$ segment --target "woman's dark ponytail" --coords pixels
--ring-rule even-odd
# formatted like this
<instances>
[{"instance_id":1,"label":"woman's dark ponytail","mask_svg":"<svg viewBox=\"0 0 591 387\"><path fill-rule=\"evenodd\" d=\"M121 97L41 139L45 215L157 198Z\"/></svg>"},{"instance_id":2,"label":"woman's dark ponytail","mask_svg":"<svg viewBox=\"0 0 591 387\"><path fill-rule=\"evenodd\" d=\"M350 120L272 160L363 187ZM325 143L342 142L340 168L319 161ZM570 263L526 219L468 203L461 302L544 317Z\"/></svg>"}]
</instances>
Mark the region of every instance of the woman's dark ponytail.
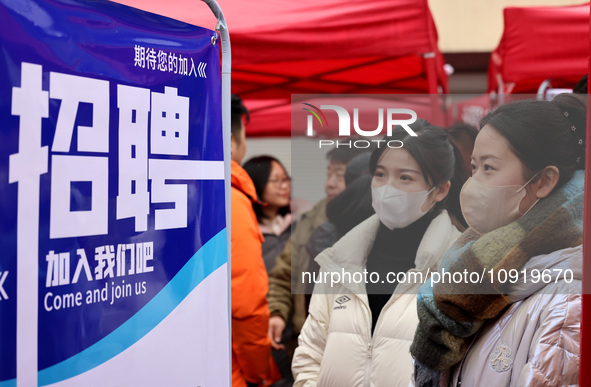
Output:
<instances>
[{"instance_id":1,"label":"woman's dark ponytail","mask_svg":"<svg viewBox=\"0 0 591 387\"><path fill-rule=\"evenodd\" d=\"M524 179L529 180L539 171L548 166L554 166L558 168L560 175L556 188L563 185L566 181L570 180L575 170L584 168L585 160L586 120L586 101L583 96L572 94L559 94L551 102L530 100L512 102L497 109L485 117L481 122L481 128L486 125L490 125L507 139L512 151L524 163Z\"/></svg>"}]
</instances>

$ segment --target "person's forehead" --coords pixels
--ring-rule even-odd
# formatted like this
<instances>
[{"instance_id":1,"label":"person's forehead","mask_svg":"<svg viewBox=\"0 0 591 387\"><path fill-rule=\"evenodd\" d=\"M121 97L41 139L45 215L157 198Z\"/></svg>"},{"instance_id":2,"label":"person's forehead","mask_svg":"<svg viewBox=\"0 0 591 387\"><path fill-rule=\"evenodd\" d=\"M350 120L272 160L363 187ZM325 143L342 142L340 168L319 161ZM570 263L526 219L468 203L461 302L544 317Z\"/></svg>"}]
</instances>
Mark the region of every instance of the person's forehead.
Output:
<instances>
[{"instance_id":1,"label":"person's forehead","mask_svg":"<svg viewBox=\"0 0 591 387\"><path fill-rule=\"evenodd\" d=\"M380 167L399 169L410 169L420 171L420 167L415 159L407 150L403 149L387 149L384 153L380 159L377 164L379 168Z\"/></svg>"},{"instance_id":2,"label":"person's forehead","mask_svg":"<svg viewBox=\"0 0 591 387\"><path fill-rule=\"evenodd\" d=\"M475 144L474 152L473 156L477 156L481 153L503 153L510 152L509 144L507 139L499 132L493 127L489 125L485 125L477 137Z\"/></svg>"},{"instance_id":3,"label":"person's forehead","mask_svg":"<svg viewBox=\"0 0 591 387\"><path fill-rule=\"evenodd\" d=\"M277 161L273 160L271 162L271 174L284 175L284 171L285 172L281 165Z\"/></svg>"},{"instance_id":4,"label":"person's forehead","mask_svg":"<svg viewBox=\"0 0 591 387\"><path fill-rule=\"evenodd\" d=\"M347 165L347 164L335 161L330 161L328 165L329 170L330 169L337 170L345 170Z\"/></svg>"}]
</instances>

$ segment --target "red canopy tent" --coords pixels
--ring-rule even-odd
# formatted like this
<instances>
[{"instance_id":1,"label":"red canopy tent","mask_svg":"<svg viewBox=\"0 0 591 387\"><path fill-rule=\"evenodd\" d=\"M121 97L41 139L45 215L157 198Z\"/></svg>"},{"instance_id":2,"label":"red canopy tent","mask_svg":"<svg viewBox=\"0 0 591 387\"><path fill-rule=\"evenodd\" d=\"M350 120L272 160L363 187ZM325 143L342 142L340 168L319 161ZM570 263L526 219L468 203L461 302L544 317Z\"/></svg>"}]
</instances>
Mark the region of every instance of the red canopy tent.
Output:
<instances>
[{"instance_id":1,"label":"red canopy tent","mask_svg":"<svg viewBox=\"0 0 591 387\"><path fill-rule=\"evenodd\" d=\"M443 58L437 47L437 32L426 0L398 0L355 1L329 0L320 2L312 0L247 2L236 0L218 0L227 21L232 47L232 92L240 95L251 111L251 123L247 129L249 136L290 136L290 94L345 93L435 93L448 91L447 77L443 69ZM117 0L117 2L214 30L216 22L204 3L194 0Z\"/></svg>"},{"instance_id":2,"label":"red canopy tent","mask_svg":"<svg viewBox=\"0 0 591 387\"><path fill-rule=\"evenodd\" d=\"M488 70L488 94L455 103L454 119L477 126L480 120L490 111L500 104L509 102L509 96L498 97L498 94L529 94L533 98L544 80L550 80L553 88L573 88L580 79L587 71L588 62L589 26L590 9L589 4L575 6L551 7L509 7L504 9L504 31L498 46L492 53Z\"/></svg>"},{"instance_id":3,"label":"red canopy tent","mask_svg":"<svg viewBox=\"0 0 591 387\"><path fill-rule=\"evenodd\" d=\"M590 11L589 4L577 6L551 7L510 7L504 9L504 30L499 46L492 52L488 73L488 90L503 93L535 93L542 82L547 79L551 79L553 87L567 87L572 88L587 71L588 60L589 18Z\"/></svg>"}]
</instances>

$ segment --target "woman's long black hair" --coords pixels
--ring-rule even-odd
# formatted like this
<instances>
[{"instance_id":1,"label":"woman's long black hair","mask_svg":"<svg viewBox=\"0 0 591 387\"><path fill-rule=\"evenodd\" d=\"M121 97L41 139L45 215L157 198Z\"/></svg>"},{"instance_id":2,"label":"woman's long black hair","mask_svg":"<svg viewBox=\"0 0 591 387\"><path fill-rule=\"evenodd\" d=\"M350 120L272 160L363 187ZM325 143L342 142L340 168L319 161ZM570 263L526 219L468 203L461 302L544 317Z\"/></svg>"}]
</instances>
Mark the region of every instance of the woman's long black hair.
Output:
<instances>
[{"instance_id":1,"label":"woman's long black hair","mask_svg":"<svg viewBox=\"0 0 591 387\"><path fill-rule=\"evenodd\" d=\"M255 187L259 202L263 202L262 197L270 176L272 167L272 162L275 161L282 167L287 175L287 171L281 162L277 159L271 156L265 155L257 156L250 159L244 163L243 167L252 179ZM253 207L258 221L261 224L265 216L262 210L263 205L259 203L253 203ZM290 206L288 205L280 208L278 214L284 216L291 212Z\"/></svg>"}]
</instances>

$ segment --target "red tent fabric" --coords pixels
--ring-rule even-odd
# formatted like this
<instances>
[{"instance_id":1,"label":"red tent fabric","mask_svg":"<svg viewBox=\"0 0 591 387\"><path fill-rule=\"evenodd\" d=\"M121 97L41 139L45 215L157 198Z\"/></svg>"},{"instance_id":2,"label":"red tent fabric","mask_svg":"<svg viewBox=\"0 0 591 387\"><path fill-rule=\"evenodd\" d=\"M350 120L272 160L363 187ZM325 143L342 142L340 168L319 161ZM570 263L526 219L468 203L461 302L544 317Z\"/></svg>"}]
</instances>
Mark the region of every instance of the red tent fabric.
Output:
<instances>
[{"instance_id":1,"label":"red tent fabric","mask_svg":"<svg viewBox=\"0 0 591 387\"><path fill-rule=\"evenodd\" d=\"M435 93L448 91L447 77L443 69L443 58L437 47L437 32L426 0L399 0L395 2L388 0L329 0L320 2L313 0L284 0L253 2L234 0L218 0L227 21L232 47L232 92L240 95L251 110L251 123L247 128L248 136L290 136L289 104L291 94L346 93ZM205 4L196 0L117 0L117 2L211 29L215 28L215 19Z\"/></svg>"},{"instance_id":2,"label":"red tent fabric","mask_svg":"<svg viewBox=\"0 0 591 387\"><path fill-rule=\"evenodd\" d=\"M409 113L388 113L388 109L410 109L419 117L426 120L435 125L444 126L448 125L445 95L420 95L381 94L377 95L363 95L352 97L335 98L335 96L325 95L312 98L306 98L302 100L292 99L291 112L282 112L283 108L272 109L278 113L291 115L292 136L305 136L308 128L307 119L310 114L310 107L314 108L324 105L337 105L343 108L348 112L353 123L350 128L350 135L357 136L356 124L364 132L376 130L379 124L380 116L382 120L382 129L379 136L386 134L388 126L388 117L397 120L410 119ZM334 140L339 132L340 127L338 114L333 109L326 109L322 112L322 119L318 118L318 122L325 120L323 124L313 123L314 138L326 138Z\"/></svg>"},{"instance_id":3,"label":"red tent fabric","mask_svg":"<svg viewBox=\"0 0 591 387\"><path fill-rule=\"evenodd\" d=\"M587 72L589 43L589 19L590 9L589 4L577 6L553 7L510 7L504 9L504 31L498 47L493 51L489 65L488 80L488 91L499 91L499 83L503 93L535 93L542 82L546 79L552 79L552 87L573 87L580 78Z\"/></svg>"},{"instance_id":4,"label":"red tent fabric","mask_svg":"<svg viewBox=\"0 0 591 387\"><path fill-rule=\"evenodd\" d=\"M591 137L591 100L587 99L587 120L585 166L586 173L585 182L584 218L583 251L583 299L581 325L581 352L580 365L588 364L591 357L591 254L589 246L589 242L591 238L591 197L589 194L591 174L591 160L589 155L591 154L591 144L589 140ZM580 377L579 381L581 386L586 386L591 385L591 368L584 366L580 368ZM591 56L588 57L588 77L591 76ZM591 16L589 19L589 34L591 38ZM587 93L591 95L591 83L588 83L588 88ZM589 39L589 51L591 54L591 39Z\"/></svg>"}]
</instances>

